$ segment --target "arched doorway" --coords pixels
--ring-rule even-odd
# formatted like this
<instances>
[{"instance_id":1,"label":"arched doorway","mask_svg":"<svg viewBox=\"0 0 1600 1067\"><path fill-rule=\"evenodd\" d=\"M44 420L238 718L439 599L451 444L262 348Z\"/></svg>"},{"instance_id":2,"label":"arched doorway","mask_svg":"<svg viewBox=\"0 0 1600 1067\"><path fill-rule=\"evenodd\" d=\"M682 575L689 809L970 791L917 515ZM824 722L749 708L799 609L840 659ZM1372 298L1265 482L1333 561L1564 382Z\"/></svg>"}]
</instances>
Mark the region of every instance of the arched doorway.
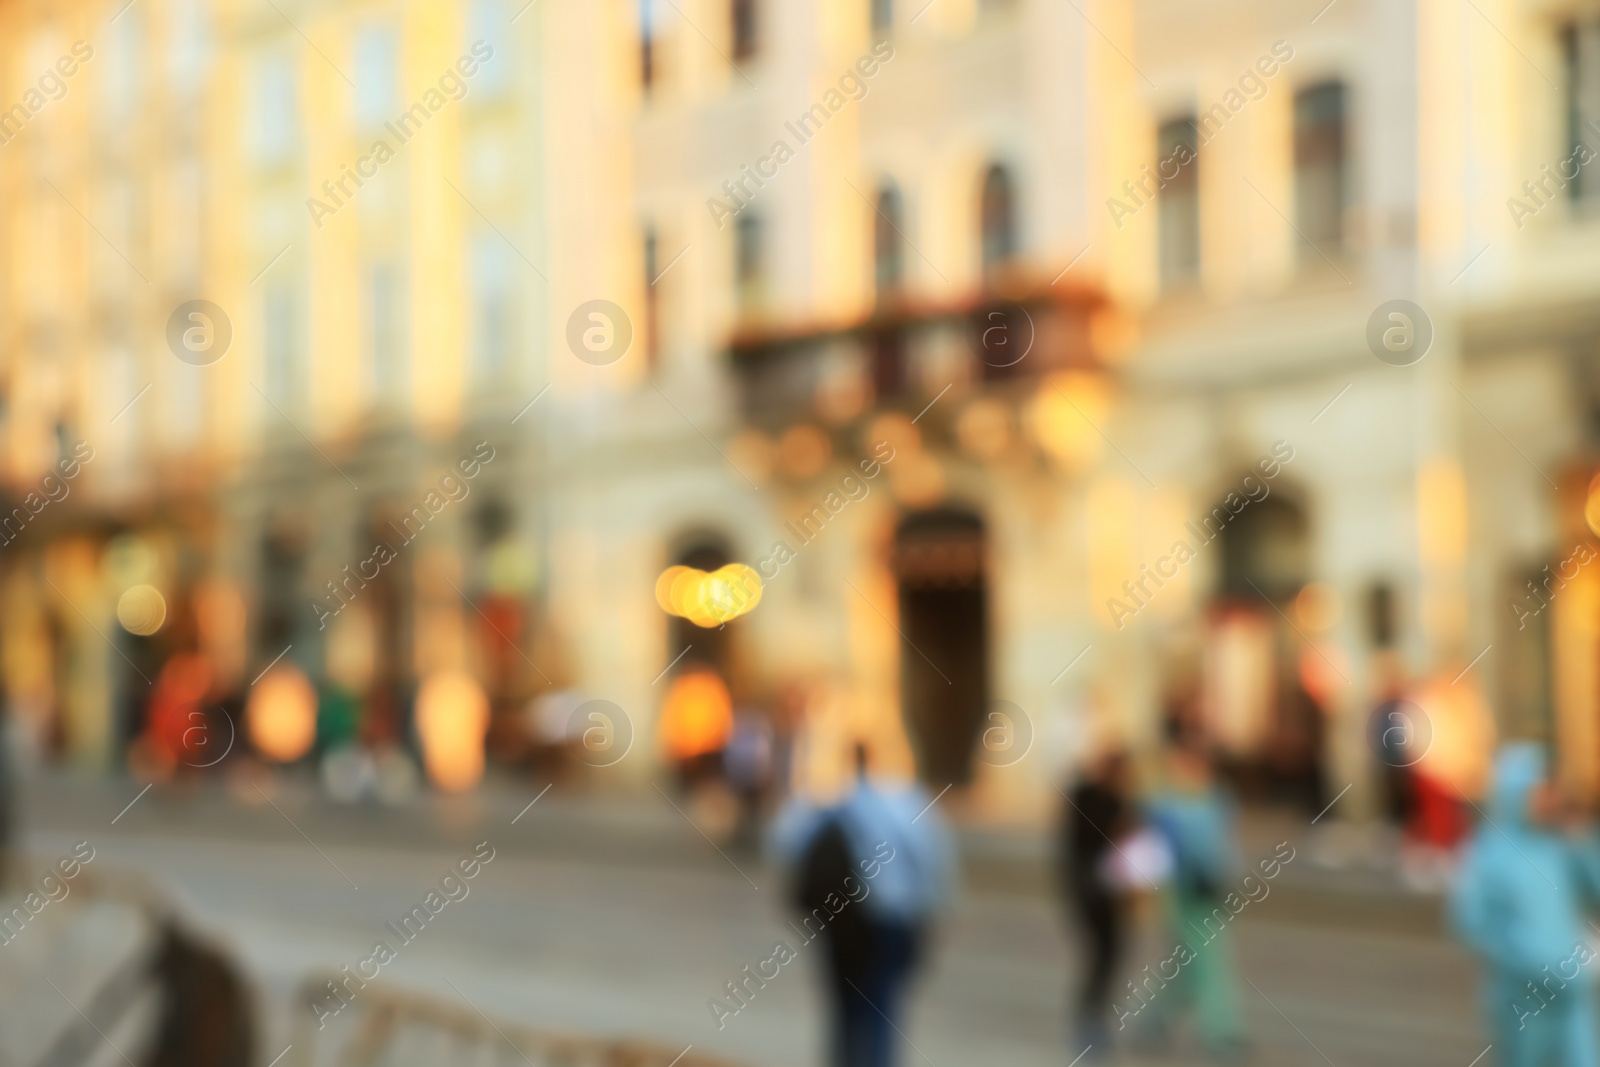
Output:
<instances>
[{"instance_id":1,"label":"arched doorway","mask_svg":"<svg viewBox=\"0 0 1600 1067\"><path fill-rule=\"evenodd\" d=\"M893 564L898 582L903 713L917 759L919 778L932 785L963 784L971 779L973 749L988 696L989 648L985 534L982 519L969 512L945 509L911 515L902 521L896 532Z\"/></svg>"},{"instance_id":2,"label":"arched doorway","mask_svg":"<svg viewBox=\"0 0 1600 1067\"><path fill-rule=\"evenodd\" d=\"M1221 503L1208 515L1207 530L1215 525L1221 564L1217 591L1208 617L1206 712L1211 731L1234 766L1247 793L1293 801L1316 811L1325 793L1327 698L1319 683L1324 662L1313 635L1297 622L1297 597L1312 579L1310 525L1304 509L1279 489L1260 499L1248 499L1235 491L1225 496L1238 510Z\"/></svg>"}]
</instances>

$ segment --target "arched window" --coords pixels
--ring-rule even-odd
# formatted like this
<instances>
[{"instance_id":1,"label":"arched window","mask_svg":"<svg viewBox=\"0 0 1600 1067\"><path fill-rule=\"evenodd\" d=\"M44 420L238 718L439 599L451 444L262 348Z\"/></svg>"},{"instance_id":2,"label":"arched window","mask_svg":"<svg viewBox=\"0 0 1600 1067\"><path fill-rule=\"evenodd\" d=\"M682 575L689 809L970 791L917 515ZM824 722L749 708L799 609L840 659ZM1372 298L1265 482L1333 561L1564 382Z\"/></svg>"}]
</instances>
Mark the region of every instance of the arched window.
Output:
<instances>
[{"instance_id":1,"label":"arched window","mask_svg":"<svg viewBox=\"0 0 1600 1067\"><path fill-rule=\"evenodd\" d=\"M1200 263L1200 231L1198 167L1198 128L1193 115L1184 115L1165 122L1158 128L1159 273L1163 289L1177 289L1193 283L1198 276Z\"/></svg>"},{"instance_id":2,"label":"arched window","mask_svg":"<svg viewBox=\"0 0 1600 1067\"><path fill-rule=\"evenodd\" d=\"M1346 135L1347 105L1345 87L1337 81L1305 88L1296 94L1294 104L1294 146L1297 228L1302 238L1302 258L1309 262L1326 258L1325 249L1338 253L1343 243L1345 210L1348 205Z\"/></svg>"},{"instance_id":3,"label":"arched window","mask_svg":"<svg viewBox=\"0 0 1600 1067\"><path fill-rule=\"evenodd\" d=\"M871 0L871 25L874 33L886 36L893 26L893 5L892 0Z\"/></svg>"},{"instance_id":4,"label":"arched window","mask_svg":"<svg viewBox=\"0 0 1600 1067\"><path fill-rule=\"evenodd\" d=\"M736 64L754 58L758 47L758 34L756 0L732 0L730 13L732 53L732 58Z\"/></svg>"},{"instance_id":5,"label":"arched window","mask_svg":"<svg viewBox=\"0 0 1600 1067\"><path fill-rule=\"evenodd\" d=\"M657 62L653 5L651 0L639 0L640 32L640 69L641 87L647 92L654 87L657 79Z\"/></svg>"},{"instance_id":6,"label":"arched window","mask_svg":"<svg viewBox=\"0 0 1600 1067\"><path fill-rule=\"evenodd\" d=\"M894 296L900 289L904 274L903 208L901 195L893 182L885 182L877 194L874 218L874 271L877 294L880 300Z\"/></svg>"},{"instance_id":7,"label":"arched window","mask_svg":"<svg viewBox=\"0 0 1600 1067\"><path fill-rule=\"evenodd\" d=\"M983 182L981 200L981 247L983 272L986 280L991 278L995 271L1006 264L1014 257L1016 250L1015 198L1012 178L1006 168L995 163L988 169Z\"/></svg>"},{"instance_id":8,"label":"arched window","mask_svg":"<svg viewBox=\"0 0 1600 1067\"><path fill-rule=\"evenodd\" d=\"M746 211L738 216L735 225L735 277L737 302L743 311L753 311L762 303L765 295L766 254L762 220L752 212Z\"/></svg>"}]
</instances>

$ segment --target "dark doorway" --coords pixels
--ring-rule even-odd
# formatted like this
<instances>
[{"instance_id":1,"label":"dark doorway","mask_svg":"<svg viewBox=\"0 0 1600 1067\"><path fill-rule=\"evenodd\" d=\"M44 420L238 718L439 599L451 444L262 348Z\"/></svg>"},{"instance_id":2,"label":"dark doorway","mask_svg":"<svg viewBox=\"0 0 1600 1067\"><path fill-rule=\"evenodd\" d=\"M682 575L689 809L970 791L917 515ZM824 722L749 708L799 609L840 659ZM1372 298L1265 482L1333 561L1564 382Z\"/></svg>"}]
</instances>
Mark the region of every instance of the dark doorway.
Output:
<instances>
[{"instance_id":1,"label":"dark doorway","mask_svg":"<svg viewBox=\"0 0 1600 1067\"><path fill-rule=\"evenodd\" d=\"M911 515L902 522L896 534L894 565L898 579L903 711L917 757L919 778L931 785L965 784L971 779L973 750L988 697L988 643L984 529L980 518L963 511L942 510Z\"/></svg>"},{"instance_id":2,"label":"dark doorway","mask_svg":"<svg viewBox=\"0 0 1600 1067\"><path fill-rule=\"evenodd\" d=\"M1236 515L1220 502L1207 517L1204 529L1210 533L1218 517L1230 517L1221 529L1222 569L1222 594L1259 604L1264 596L1275 602L1292 599L1309 580L1311 567L1309 524L1303 509L1276 493L1251 502L1240 491L1228 494L1243 505Z\"/></svg>"},{"instance_id":3,"label":"dark doorway","mask_svg":"<svg viewBox=\"0 0 1600 1067\"><path fill-rule=\"evenodd\" d=\"M270 659L289 643L302 638L303 633L316 616L308 601L302 599L302 581L304 574L308 540L304 522L298 518L275 520L262 540L260 548L259 612L257 618L257 652ZM332 599L325 589L315 589L313 595L323 599Z\"/></svg>"}]
</instances>

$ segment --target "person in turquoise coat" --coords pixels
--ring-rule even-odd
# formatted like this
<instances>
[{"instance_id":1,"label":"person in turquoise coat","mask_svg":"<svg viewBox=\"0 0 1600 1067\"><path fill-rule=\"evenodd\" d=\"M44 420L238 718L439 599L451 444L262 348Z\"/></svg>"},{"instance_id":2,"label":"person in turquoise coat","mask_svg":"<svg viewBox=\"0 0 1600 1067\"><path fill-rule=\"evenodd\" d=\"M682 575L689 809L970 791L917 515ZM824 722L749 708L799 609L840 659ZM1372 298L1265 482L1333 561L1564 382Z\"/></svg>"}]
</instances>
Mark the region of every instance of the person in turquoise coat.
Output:
<instances>
[{"instance_id":1,"label":"person in turquoise coat","mask_svg":"<svg viewBox=\"0 0 1600 1067\"><path fill-rule=\"evenodd\" d=\"M1138 987L1134 996L1150 995L1150 1012L1136 1036L1137 1043L1158 1046L1166 1043L1178 1015L1192 1010L1202 1045L1210 1058L1228 1063L1248 1057L1230 922L1234 911L1223 903L1235 891L1239 868L1235 803L1217 782L1204 738L1195 730L1178 728L1165 751L1164 783L1145 805L1148 822L1167 840L1173 859L1171 886L1165 895L1167 914L1173 936L1186 947L1177 976L1158 975L1163 981Z\"/></svg>"},{"instance_id":2,"label":"person in turquoise coat","mask_svg":"<svg viewBox=\"0 0 1600 1067\"><path fill-rule=\"evenodd\" d=\"M1474 829L1451 895L1450 910L1454 928L1485 962L1484 1008L1499 1062L1509 1067L1600 1067L1594 1010L1597 958L1583 906L1600 900L1600 862L1592 835L1581 838L1566 818L1560 791L1548 779L1545 751L1537 744L1516 743L1505 746L1496 757L1492 793L1485 819Z\"/></svg>"}]
</instances>

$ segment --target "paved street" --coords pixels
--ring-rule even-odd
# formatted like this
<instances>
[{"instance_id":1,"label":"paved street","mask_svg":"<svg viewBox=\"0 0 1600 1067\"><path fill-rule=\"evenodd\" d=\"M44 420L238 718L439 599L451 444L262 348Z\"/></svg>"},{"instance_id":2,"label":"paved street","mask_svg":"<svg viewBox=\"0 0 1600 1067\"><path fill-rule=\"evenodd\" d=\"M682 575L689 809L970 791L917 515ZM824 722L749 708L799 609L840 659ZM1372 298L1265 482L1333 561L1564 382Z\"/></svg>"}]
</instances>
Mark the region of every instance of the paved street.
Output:
<instances>
[{"instance_id":1,"label":"paved street","mask_svg":"<svg viewBox=\"0 0 1600 1067\"><path fill-rule=\"evenodd\" d=\"M91 869L101 878L136 870L156 881L198 925L241 959L266 1009L259 1064L269 1063L312 1016L292 992L310 973L356 965L388 931L480 839L496 849L462 900L449 904L373 983L469 1003L495 1019L579 1034L638 1036L759 1067L807 1067L819 1063L820 1012L814 947L805 948L719 1033L706 1003L744 968L768 957L775 941L800 942L785 924L782 889L752 856L722 857L664 802L607 810L553 794L510 824L532 793L410 810L333 808L283 791L271 805L244 806L224 795L178 799L157 790L110 823L138 789L125 782L37 783L30 793L28 845L46 858L87 837L98 851ZM1344 893L1319 898L1312 885L1288 883L1237 919L1243 973L1260 989L1242 991L1261 1064L1413 1064L1467 1067L1486 1045L1473 1016L1473 971L1460 951L1441 937L1425 910ZM1037 1065L1070 1063L1063 1008L1073 955L1052 899L1031 887L968 889L940 938L905 1031L904 1063ZM1168 952L1147 933L1137 958L1153 963Z\"/></svg>"}]
</instances>

